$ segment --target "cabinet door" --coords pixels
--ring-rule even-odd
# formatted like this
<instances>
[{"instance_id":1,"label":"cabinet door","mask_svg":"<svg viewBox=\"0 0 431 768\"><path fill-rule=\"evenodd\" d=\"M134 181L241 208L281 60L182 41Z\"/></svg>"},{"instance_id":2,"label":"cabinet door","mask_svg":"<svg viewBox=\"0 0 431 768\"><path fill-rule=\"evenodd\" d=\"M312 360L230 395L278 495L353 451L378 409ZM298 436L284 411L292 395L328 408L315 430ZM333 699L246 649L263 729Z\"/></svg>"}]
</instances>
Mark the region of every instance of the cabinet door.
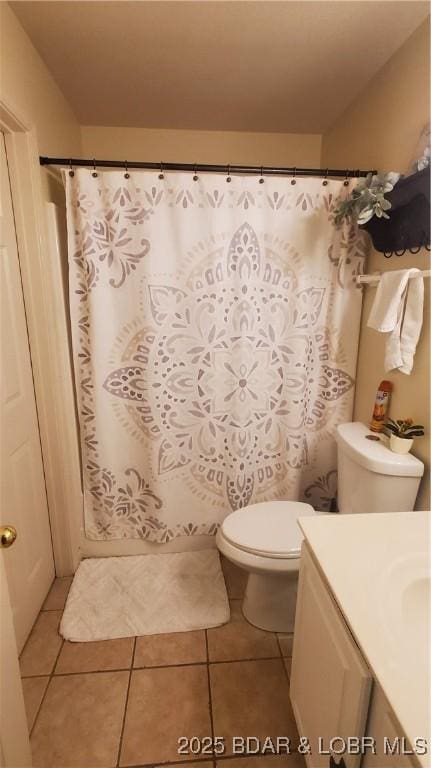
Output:
<instances>
[{"instance_id":1,"label":"cabinet door","mask_svg":"<svg viewBox=\"0 0 431 768\"><path fill-rule=\"evenodd\" d=\"M364 757L361 768L415 768L420 765L418 758L406 753L409 746L390 706L379 685L375 684L373 690L367 728L367 736L374 738L375 754L371 751L367 751Z\"/></svg>"},{"instance_id":2,"label":"cabinet door","mask_svg":"<svg viewBox=\"0 0 431 768\"><path fill-rule=\"evenodd\" d=\"M290 694L300 736L308 738L312 752L306 756L308 768L329 768L330 756L326 753L330 748L330 741L335 737L360 737L364 736L372 680L371 675L312 557L310 550L304 544L301 558L295 626ZM344 754L343 758L346 768L359 768L360 755ZM336 751L341 742L333 743ZM335 761L341 758L335 753Z\"/></svg>"}]
</instances>

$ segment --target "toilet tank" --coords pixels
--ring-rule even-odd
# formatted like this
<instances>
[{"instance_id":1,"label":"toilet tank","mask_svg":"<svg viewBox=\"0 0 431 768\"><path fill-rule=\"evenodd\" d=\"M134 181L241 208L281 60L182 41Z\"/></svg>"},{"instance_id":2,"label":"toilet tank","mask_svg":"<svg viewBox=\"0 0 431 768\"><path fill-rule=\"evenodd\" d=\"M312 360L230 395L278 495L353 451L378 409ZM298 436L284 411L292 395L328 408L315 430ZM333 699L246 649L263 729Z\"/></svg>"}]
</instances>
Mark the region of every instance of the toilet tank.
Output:
<instances>
[{"instance_id":1,"label":"toilet tank","mask_svg":"<svg viewBox=\"0 0 431 768\"><path fill-rule=\"evenodd\" d=\"M387 437L372 432L363 424L359 422L338 425L336 432L338 463L338 508L340 513L356 513L413 511L421 477L424 471L424 465L420 460L410 454L402 455L393 452L389 449Z\"/></svg>"}]
</instances>

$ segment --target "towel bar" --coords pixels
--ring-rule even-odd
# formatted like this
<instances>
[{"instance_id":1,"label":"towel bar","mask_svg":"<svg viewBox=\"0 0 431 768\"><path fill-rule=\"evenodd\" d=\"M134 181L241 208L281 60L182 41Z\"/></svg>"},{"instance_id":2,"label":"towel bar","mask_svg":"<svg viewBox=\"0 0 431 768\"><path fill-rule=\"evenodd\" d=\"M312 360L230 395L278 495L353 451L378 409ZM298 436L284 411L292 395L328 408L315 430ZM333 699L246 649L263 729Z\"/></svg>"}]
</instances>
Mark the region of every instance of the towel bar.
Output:
<instances>
[{"instance_id":1,"label":"towel bar","mask_svg":"<svg viewBox=\"0 0 431 768\"><path fill-rule=\"evenodd\" d=\"M376 274L374 275L358 275L356 278L356 283L360 285L365 284L376 284L380 281L381 274ZM414 277L431 277L431 270L424 270L410 276L410 280Z\"/></svg>"}]
</instances>

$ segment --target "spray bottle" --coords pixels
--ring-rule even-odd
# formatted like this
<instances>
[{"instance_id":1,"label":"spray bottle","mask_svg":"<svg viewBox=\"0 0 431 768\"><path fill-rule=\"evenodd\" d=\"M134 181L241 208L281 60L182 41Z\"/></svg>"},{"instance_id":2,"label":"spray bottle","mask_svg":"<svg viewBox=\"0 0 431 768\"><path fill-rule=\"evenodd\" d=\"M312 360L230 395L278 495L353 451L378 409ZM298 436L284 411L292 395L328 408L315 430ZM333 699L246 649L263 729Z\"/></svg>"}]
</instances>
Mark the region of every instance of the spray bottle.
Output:
<instances>
[{"instance_id":1,"label":"spray bottle","mask_svg":"<svg viewBox=\"0 0 431 768\"><path fill-rule=\"evenodd\" d=\"M383 429L389 398L392 391L392 382L383 379L379 385L376 396L372 418L370 425L370 430L374 432L381 432Z\"/></svg>"}]
</instances>

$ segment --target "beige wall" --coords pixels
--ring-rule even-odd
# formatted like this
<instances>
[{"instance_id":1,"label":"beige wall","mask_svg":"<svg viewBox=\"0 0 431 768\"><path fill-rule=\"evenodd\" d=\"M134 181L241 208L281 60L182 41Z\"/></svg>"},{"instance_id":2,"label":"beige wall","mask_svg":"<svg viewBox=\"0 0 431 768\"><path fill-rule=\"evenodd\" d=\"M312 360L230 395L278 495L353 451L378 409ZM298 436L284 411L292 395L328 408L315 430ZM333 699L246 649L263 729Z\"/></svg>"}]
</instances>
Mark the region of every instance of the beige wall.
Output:
<instances>
[{"instance_id":1,"label":"beige wall","mask_svg":"<svg viewBox=\"0 0 431 768\"><path fill-rule=\"evenodd\" d=\"M62 155L80 154L81 150L80 128L71 108L27 35L6 2L0 1L0 40L1 44L0 73L0 97L7 106L20 117L25 124L36 129L38 149L40 154ZM47 171L40 169L46 199L55 201L61 194L60 186Z\"/></svg>"},{"instance_id":2,"label":"beige wall","mask_svg":"<svg viewBox=\"0 0 431 768\"><path fill-rule=\"evenodd\" d=\"M80 127L68 103L8 5L0 0L0 20L1 56L0 83L1 115L8 127L17 126L7 118L12 114L28 131L12 130L6 141L11 178L23 289L28 327L42 448L56 570L59 576L71 573L78 561L77 538L74 525L82 506L82 500L71 372L68 355L68 328L60 259L49 235L51 230L46 227L47 201L64 205L64 189L59 176L39 166L38 154L81 154ZM69 526L71 539L64 534Z\"/></svg>"},{"instance_id":3,"label":"beige wall","mask_svg":"<svg viewBox=\"0 0 431 768\"><path fill-rule=\"evenodd\" d=\"M429 23L424 22L370 82L364 91L324 135L322 142L322 166L366 167L407 172L414 156L420 133L429 118L430 109L429 96ZM384 336L366 327L375 289L365 288L356 389L355 418L367 422L372 411L376 389L381 379L388 378L393 382L394 388L390 409L391 416L397 418L411 416L416 422L425 423L426 436L416 440L413 452L426 463L428 479L430 455L430 280L426 278L424 324L415 359L414 369L410 377L394 371L385 375L382 364L384 349ZM400 258L385 259L383 255L372 250L368 263L368 272L415 267L430 269L429 253L424 249L418 255L407 254ZM417 504L418 509L430 509L429 482L427 478L422 482Z\"/></svg>"},{"instance_id":4,"label":"beige wall","mask_svg":"<svg viewBox=\"0 0 431 768\"><path fill-rule=\"evenodd\" d=\"M139 160L175 162L228 164L277 165L320 167L321 136L317 134L286 134L225 131L202 131L82 126L82 149L85 157L92 157L122 160Z\"/></svg>"},{"instance_id":5,"label":"beige wall","mask_svg":"<svg viewBox=\"0 0 431 768\"><path fill-rule=\"evenodd\" d=\"M39 146L41 154L61 154L80 150L80 132L78 123L69 105L25 32L6 2L0 2L0 20L1 58L0 81L2 98L16 109L18 113L31 120L37 131Z\"/></svg>"}]
</instances>

